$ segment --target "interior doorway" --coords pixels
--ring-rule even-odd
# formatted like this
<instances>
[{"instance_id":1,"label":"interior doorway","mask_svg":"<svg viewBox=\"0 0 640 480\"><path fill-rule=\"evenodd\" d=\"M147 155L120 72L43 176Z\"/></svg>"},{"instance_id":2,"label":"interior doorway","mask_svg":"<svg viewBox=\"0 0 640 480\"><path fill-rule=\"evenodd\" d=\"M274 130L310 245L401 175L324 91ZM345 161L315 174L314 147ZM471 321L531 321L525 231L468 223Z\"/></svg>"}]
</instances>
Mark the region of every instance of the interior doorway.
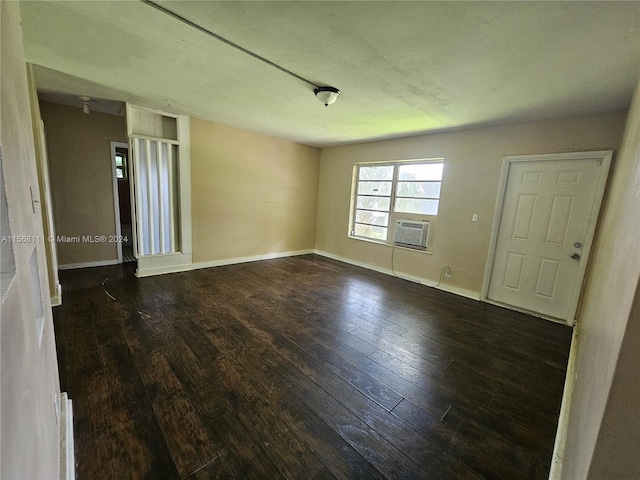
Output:
<instances>
[{"instance_id":1,"label":"interior doorway","mask_svg":"<svg viewBox=\"0 0 640 480\"><path fill-rule=\"evenodd\" d=\"M117 242L118 256L118 263L136 262L133 246L132 217L130 179L129 156L129 147L127 143L117 142L111 142L111 154L113 166L113 174L115 213L116 231L116 235L120 241Z\"/></svg>"}]
</instances>

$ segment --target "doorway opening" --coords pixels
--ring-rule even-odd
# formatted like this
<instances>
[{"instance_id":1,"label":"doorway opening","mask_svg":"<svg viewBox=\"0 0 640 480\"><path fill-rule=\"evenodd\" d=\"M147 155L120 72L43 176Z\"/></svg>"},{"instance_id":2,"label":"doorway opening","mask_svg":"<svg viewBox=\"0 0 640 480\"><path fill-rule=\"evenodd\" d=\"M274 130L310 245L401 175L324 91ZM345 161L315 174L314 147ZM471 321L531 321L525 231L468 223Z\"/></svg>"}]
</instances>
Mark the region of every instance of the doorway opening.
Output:
<instances>
[{"instance_id":1,"label":"doorway opening","mask_svg":"<svg viewBox=\"0 0 640 480\"><path fill-rule=\"evenodd\" d=\"M130 176L129 159L129 148L127 143L117 142L111 142L111 154L113 165L113 175L116 231L118 256L118 263L123 263L136 262L133 245L132 217L131 198Z\"/></svg>"}]
</instances>

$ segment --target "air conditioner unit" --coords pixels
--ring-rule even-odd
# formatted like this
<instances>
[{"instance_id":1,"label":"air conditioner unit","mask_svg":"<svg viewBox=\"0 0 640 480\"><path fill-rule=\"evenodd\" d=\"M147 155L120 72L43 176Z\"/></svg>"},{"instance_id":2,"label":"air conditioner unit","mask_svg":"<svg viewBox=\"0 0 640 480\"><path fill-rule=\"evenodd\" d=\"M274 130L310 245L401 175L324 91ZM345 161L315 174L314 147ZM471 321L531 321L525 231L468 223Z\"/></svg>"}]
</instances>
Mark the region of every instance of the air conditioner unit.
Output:
<instances>
[{"instance_id":1,"label":"air conditioner unit","mask_svg":"<svg viewBox=\"0 0 640 480\"><path fill-rule=\"evenodd\" d=\"M430 222L426 221L402 220L397 220L395 228L394 242L396 245L405 246L416 248L426 249L428 242L430 226Z\"/></svg>"}]
</instances>

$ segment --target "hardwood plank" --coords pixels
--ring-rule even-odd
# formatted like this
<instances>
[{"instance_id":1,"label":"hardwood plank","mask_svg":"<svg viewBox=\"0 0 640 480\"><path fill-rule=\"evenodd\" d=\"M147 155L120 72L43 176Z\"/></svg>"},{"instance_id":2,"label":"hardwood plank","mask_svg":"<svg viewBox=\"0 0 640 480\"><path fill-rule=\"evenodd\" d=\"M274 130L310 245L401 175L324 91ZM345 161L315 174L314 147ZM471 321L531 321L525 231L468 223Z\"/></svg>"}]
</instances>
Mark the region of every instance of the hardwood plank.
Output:
<instances>
[{"instance_id":1,"label":"hardwood plank","mask_svg":"<svg viewBox=\"0 0 640 480\"><path fill-rule=\"evenodd\" d=\"M233 328L229 325L225 325L215 332L207 332L207 336L217 348L230 352L234 367L242 378L251 378L250 385L278 411L279 423L294 431L324 464L339 478L357 478L368 479L383 478L355 449L346 442L312 409L306 403L306 398L301 398L299 389L285 383L280 376L274 376L273 363L265 367L263 355L264 350L256 345L252 345L247 331L237 326ZM227 343L221 334L224 329L229 329L228 333L234 341ZM256 363L251 356L259 351L260 361ZM270 361L280 365L278 359Z\"/></svg>"},{"instance_id":2,"label":"hardwood plank","mask_svg":"<svg viewBox=\"0 0 640 480\"><path fill-rule=\"evenodd\" d=\"M320 472L313 477L312 476L312 480L332 480L337 478L336 476L332 474L330 470L326 467L324 467Z\"/></svg>"},{"instance_id":3,"label":"hardwood plank","mask_svg":"<svg viewBox=\"0 0 640 480\"><path fill-rule=\"evenodd\" d=\"M165 443L152 409L144 401L137 404L130 404L122 408L100 416L95 415L78 420L74 427L77 467L76 474L77 478L120 478L135 479L162 478L168 480L181 478L176 469Z\"/></svg>"},{"instance_id":4,"label":"hardwood plank","mask_svg":"<svg viewBox=\"0 0 640 480\"><path fill-rule=\"evenodd\" d=\"M110 343L97 352L99 358L106 377L105 381L108 392L111 405L113 409L118 409L124 406L141 401L146 399L146 391L138 373L137 368L129 351L123 343Z\"/></svg>"},{"instance_id":5,"label":"hardwood plank","mask_svg":"<svg viewBox=\"0 0 640 480\"><path fill-rule=\"evenodd\" d=\"M173 460L182 479L186 477L203 466L211 462L223 445L217 444L209 435L197 413L196 409L185 395L181 386L162 353L153 353L140 364L140 371L149 395L152 406Z\"/></svg>"},{"instance_id":6,"label":"hardwood plank","mask_svg":"<svg viewBox=\"0 0 640 480\"><path fill-rule=\"evenodd\" d=\"M424 478L424 473L408 460L401 461L404 454L388 443L374 430L349 413L343 406L321 390L314 388L314 384L296 369L287 362L281 361L276 354L267 350L261 350L261 362L254 364L254 368L259 368L256 378L268 378L273 384L272 392L276 390L276 385L283 386L291 392L301 396L301 400L306 404L336 432L377 469L388 478ZM249 356L249 352L261 348L248 328L239 328L231 334L235 335L236 358ZM375 450L369 447L373 440L376 446Z\"/></svg>"},{"instance_id":7,"label":"hardwood plank","mask_svg":"<svg viewBox=\"0 0 640 480\"><path fill-rule=\"evenodd\" d=\"M172 340L171 345L163 350L166 359L181 387L184 393L196 410L201 422L205 425L229 413L231 409L228 400L221 391L215 388L217 384L217 360L219 352L215 351L214 355L209 355L205 358L196 356L192 348L198 340L195 335L189 335L190 342L179 336Z\"/></svg>"},{"instance_id":8,"label":"hardwood plank","mask_svg":"<svg viewBox=\"0 0 640 480\"><path fill-rule=\"evenodd\" d=\"M282 474L290 478L300 478L322 469L322 465L311 451L272 404L274 389L262 383L265 374L260 370L256 370L251 359L251 351L243 352L242 357L248 359L247 363L238 363L238 346L218 343L217 351L221 352L217 359L216 368L216 379L212 380L214 390L221 392L227 397L236 421L242 424L246 430L252 432L252 440L275 462ZM209 338L214 345L219 341L219 336L208 332L203 332L203 336ZM261 385L263 390L262 395L257 392L257 385Z\"/></svg>"},{"instance_id":9,"label":"hardwood plank","mask_svg":"<svg viewBox=\"0 0 640 480\"><path fill-rule=\"evenodd\" d=\"M227 312L228 316L241 323L248 328L252 328L253 333L260 338L263 343L286 359L319 385L321 385L334 377L334 373L310 355L305 350L300 348L281 334L275 329L261 320L260 316L256 316L251 312L246 310L241 306L229 305ZM195 322L199 322L204 329L210 329L211 325L211 316L207 313L208 320L194 319ZM218 323L215 328L220 328Z\"/></svg>"},{"instance_id":10,"label":"hardwood plank","mask_svg":"<svg viewBox=\"0 0 640 480\"><path fill-rule=\"evenodd\" d=\"M511 437L506 430L500 428L488 429L482 428L476 420L456 410L452 409L442 421L435 419L407 400L403 400L392 413L407 422L420 431L426 431L436 436L438 445L445 447L448 456L461 460L483 478L491 477L498 478L529 478L528 472L537 467L539 460L533 451L526 445L520 442L513 442Z\"/></svg>"},{"instance_id":11,"label":"hardwood plank","mask_svg":"<svg viewBox=\"0 0 640 480\"><path fill-rule=\"evenodd\" d=\"M109 395L108 378L103 368L98 355L94 352L84 352L81 354L77 353L74 357L68 369L68 392L71 398L77 397L82 398L82 402L74 403L74 417L78 418L108 415L112 411L112 407Z\"/></svg>"},{"instance_id":12,"label":"hardwood plank","mask_svg":"<svg viewBox=\"0 0 640 480\"><path fill-rule=\"evenodd\" d=\"M393 408L403 397L374 378L343 359L341 355L345 350L351 350L355 353L361 353L341 341L335 342L332 337L314 329L310 333L308 327L294 325L284 336L293 344L305 351L318 362L322 363L326 368L335 374L339 375L352 385L364 392L377 402L389 409Z\"/></svg>"},{"instance_id":13,"label":"hardwood plank","mask_svg":"<svg viewBox=\"0 0 640 480\"><path fill-rule=\"evenodd\" d=\"M373 402L359 391L349 388L342 379L336 378L322 387L335 398L343 402L356 415L424 468L423 477L432 479L453 478L480 479L478 474L464 465L452 462L444 445L451 441L456 432L443 427L433 428L437 419L432 419L432 428L426 431L428 435L423 435L424 430L414 429L407 423ZM434 431L438 432L439 436L433 435Z\"/></svg>"},{"instance_id":14,"label":"hardwood plank","mask_svg":"<svg viewBox=\"0 0 640 480\"><path fill-rule=\"evenodd\" d=\"M216 478L277 479L285 477L261 447L255 437L254 432L234 415L230 414L219 418L207 426L211 438L215 439L217 444L223 446L216 457L195 472L192 478Z\"/></svg>"},{"instance_id":15,"label":"hardwood plank","mask_svg":"<svg viewBox=\"0 0 640 480\"><path fill-rule=\"evenodd\" d=\"M571 336L570 328L317 256L309 255L137 279L131 264L60 272L66 302L53 313L62 384L74 401L78 478L312 478L369 479L388 478L479 479L484 478L547 479Z\"/></svg>"}]
</instances>

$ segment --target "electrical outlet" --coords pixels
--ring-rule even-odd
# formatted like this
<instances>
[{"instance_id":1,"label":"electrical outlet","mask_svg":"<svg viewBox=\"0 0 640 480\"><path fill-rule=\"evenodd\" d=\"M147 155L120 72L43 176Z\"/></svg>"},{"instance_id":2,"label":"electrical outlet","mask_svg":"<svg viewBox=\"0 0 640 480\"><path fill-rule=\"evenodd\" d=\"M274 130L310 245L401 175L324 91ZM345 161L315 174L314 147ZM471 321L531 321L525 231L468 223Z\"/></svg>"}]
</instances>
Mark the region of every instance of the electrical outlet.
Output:
<instances>
[{"instance_id":1,"label":"electrical outlet","mask_svg":"<svg viewBox=\"0 0 640 480\"><path fill-rule=\"evenodd\" d=\"M452 269L451 268L447 266L444 270L444 276L448 278L451 277L452 273Z\"/></svg>"}]
</instances>

